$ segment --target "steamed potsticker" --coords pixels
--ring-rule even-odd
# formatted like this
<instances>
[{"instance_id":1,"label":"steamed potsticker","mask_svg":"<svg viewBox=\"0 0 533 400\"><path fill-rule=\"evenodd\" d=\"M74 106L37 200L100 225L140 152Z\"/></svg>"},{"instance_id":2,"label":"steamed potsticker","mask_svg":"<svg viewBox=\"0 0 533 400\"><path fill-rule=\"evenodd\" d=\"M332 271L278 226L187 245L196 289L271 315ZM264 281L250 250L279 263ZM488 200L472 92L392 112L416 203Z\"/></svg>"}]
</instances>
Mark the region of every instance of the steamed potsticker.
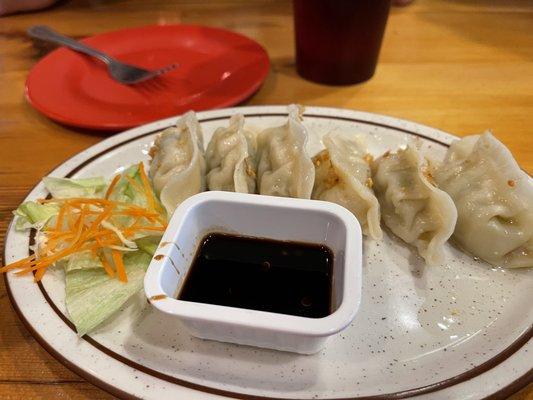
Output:
<instances>
[{"instance_id":1,"label":"steamed potsticker","mask_svg":"<svg viewBox=\"0 0 533 400\"><path fill-rule=\"evenodd\" d=\"M419 253L428 264L437 264L444 261L444 245L454 231L457 217L457 211L452 200L449 195L432 184L427 170L427 166L418 151L412 145L392 153L388 152L373 162L373 187L381 207L382 218L386 226L396 235L406 242L416 247Z\"/></svg>"},{"instance_id":2,"label":"steamed potsticker","mask_svg":"<svg viewBox=\"0 0 533 400\"><path fill-rule=\"evenodd\" d=\"M227 128L219 128L215 131L206 151L207 172L207 186L209 190L216 190L231 191L243 193L255 193L256 181L256 168L254 138L252 132L245 131L244 126L244 115L234 115L231 119Z\"/></svg>"},{"instance_id":3,"label":"steamed potsticker","mask_svg":"<svg viewBox=\"0 0 533 400\"><path fill-rule=\"evenodd\" d=\"M519 166L508 149L489 132L482 135L468 136L453 143L450 147L443 163L433 173L439 187L450 195L454 201L458 212L458 219L453 238L458 245L468 252L496 266L511 267L533 267L533 181Z\"/></svg>"},{"instance_id":4,"label":"steamed potsticker","mask_svg":"<svg viewBox=\"0 0 533 400\"><path fill-rule=\"evenodd\" d=\"M308 132L301 122L302 116L302 109L295 105L291 105L287 122L281 126L267 129L259 133L258 140L258 190L260 194L277 196L309 199L313 188L315 173L314 166L306 150Z\"/></svg>"},{"instance_id":5,"label":"steamed potsticker","mask_svg":"<svg viewBox=\"0 0 533 400\"><path fill-rule=\"evenodd\" d=\"M187 198L205 190L205 161L204 157L202 131L194 112L188 112L181 117L175 127L167 128L158 135L150 151L150 175L156 192L159 196L169 215L171 215L178 205Z\"/></svg>"},{"instance_id":6,"label":"steamed potsticker","mask_svg":"<svg viewBox=\"0 0 533 400\"><path fill-rule=\"evenodd\" d=\"M349 138L339 134L332 133L325 135L322 139L325 149L312 158L315 166L315 181L312 198L336 203L346 208L354 214L361 225L363 232L374 239L382 239L382 233L380 225L380 214L378 201L372 189L371 171L367 156L362 145L357 138Z\"/></svg>"}]
</instances>

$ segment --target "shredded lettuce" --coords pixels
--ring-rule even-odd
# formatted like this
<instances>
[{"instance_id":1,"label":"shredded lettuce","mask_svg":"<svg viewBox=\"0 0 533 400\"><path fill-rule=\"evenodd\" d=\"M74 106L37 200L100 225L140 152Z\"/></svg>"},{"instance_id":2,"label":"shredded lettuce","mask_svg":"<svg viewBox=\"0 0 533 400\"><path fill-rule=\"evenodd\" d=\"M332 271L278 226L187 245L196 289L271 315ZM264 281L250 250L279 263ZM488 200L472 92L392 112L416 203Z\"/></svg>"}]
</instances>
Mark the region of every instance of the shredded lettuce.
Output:
<instances>
[{"instance_id":1,"label":"shredded lettuce","mask_svg":"<svg viewBox=\"0 0 533 400\"><path fill-rule=\"evenodd\" d=\"M66 274L66 301L67 309L80 337L94 329L118 310L135 294L142 289L145 271L161 239L161 234L149 235L145 234L133 241L120 239L130 250L136 246L138 250L122 254L128 282L124 283L107 275L99 258L90 252L79 253L71 256L65 268ZM110 197L111 200L134 204L144 208L148 207L148 202L139 171L139 165L133 165L125 170L116 185ZM132 216L115 217L116 225L126 226L133 222ZM119 230L114 226L106 226L112 230ZM162 218L166 219L166 215L162 214Z\"/></svg>"},{"instance_id":2,"label":"shredded lettuce","mask_svg":"<svg viewBox=\"0 0 533 400\"><path fill-rule=\"evenodd\" d=\"M90 197L101 197L107 184L103 177L74 179L51 177L44 177L43 181L46 188L51 194L55 198ZM24 231L32 228L39 229L45 226L50 219L58 214L60 208L55 204L40 204L32 201L28 201L20 205L13 213L18 217L14 228L18 231Z\"/></svg>"},{"instance_id":3,"label":"shredded lettuce","mask_svg":"<svg viewBox=\"0 0 533 400\"><path fill-rule=\"evenodd\" d=\"M145 272L151 260L151 255L140 250L124 255L124 263L128 278L128 282L124 283L114 279L110 279L103 268L93 268L91 262L86 259L82 262L79 258L76 266L66 270L66 304L69 315L76 328L77 332L80 337L91 331L121 308L129 298L142 289Z\"/></svg>"},{"instance_id":4,"label":"shredded lettuce","mask_svg":"<svg viewBox=\"0 0 533 400\"><path fill-rule=\"evenodd\" d=\"M111 200L124 202L140 206L140 207L147 208L149 204L143 189L143 183L141 179L138 165L132 165L123 172L121 178L118 182L110 198ZM155 199L159 206L160 210L165 210L152 188L150 188ZM163 216L166 220L166 212L163 211ZM127 175L130 179L126 178Z\"/></svg>"},{"instance_id":5,"label":"shredded lettuce","mask_svg":"<svg viewBox=\"0 0 533 400\"><path fill-rule=\"evenodd\" d=\"M111 231L120 239L122 246L110 245L106 248L100 249L98 253L89 250L72 254L56 262L54 266L65 269L66 306L68 313L80 337L94 329L118 310L135 294L142 289L144 274L161 239L160 232L146 232L140 231L133 236L126 237L121 230L137 221L135 217L115 215L112 220L101 221L102 226ZM47 224L54 224L61 208L55 203L40 203L29 201L20 205L14 213L17 217L15 226L17 230L37 229L37 243L34 249L39 254L39 248L46 245L47 240L45 228ZM46 188L55 199L76 198L102 198L111 184L101 177L77 179L47 177L43 179ZM139 170L139 165L133 165L125 170L111 193L110 200L121 202L148 208L150 204ZM112 263L111 249L122 251L122 257L127 277L126 283L108 275L105 270L100 257L104 257ZM160 216L164 221L167 217L164 208L159 204ZM159 202L151 187L153 197Z\"/></svg>"},{"instance_id":6,"label":"shredded lettuce","mask_svg":"<svg viewBox=\"0 0 533 400\"><path fill-rule=\"evenodd\" d=\"M147 207L147 200L143 191L138 189L142 187L142 182L140 176L138 165L133 165L128 168L122 173L122 177L118 182L111 196L112 200L127 202L143 207ZM125 177L128 176L131 180L131 181ZM134 184L130 183L134 181Z\"/></svg>"},{"instance_id":7,"label":"shredded lettuce","mask_svg":"<svg viewBox=\"0 0 533 400\"><path fill-rule=\"evenodd\" d=\"M54 204L40 204L32 201L28 201L20 205L13 213L17 217L15 225L15 229L18 231L23 231L31 228L40 229L53 217L59 212L59 207Z\"/></svg>"},{"instance_id":8,"label":"shredded lettuce","mask_svg":"<svg viewBox=\"0 0 533 400\"><path fill-rule=\"evenodd\" d=\"M103 265L98 257L90 251L82 251L84 252L75 253L68 257L64 266L65 272L68 273L68 272L80 269L94 269L96 268L103 269Z\"/></svg>"},{"instance_id":9,"label":"shredded lettuce","mask_svg":"<svg viewBox=\"0 0 533 400\"><path fill-rule=\"evenodd\" d=\"M156 235L158 236L146 236L135 241L137 245L138 248L144 251L151 256L153 256L155 252L158 247L161 240L161 235Z\"/></svg>"},{"instance_id":10,"label":"shredded lettuce","mask_svg":"<svg viewBox=\"0 0 533 400\"><path fill-rule=\"evenodd\" d=\"M46 177L42 179L46 188L51 194L55 198L91 197L101 197L103 191L107 185L106 181L102 177L88 178L75 179L51 177Z\"/></svg>"}]
</instances>

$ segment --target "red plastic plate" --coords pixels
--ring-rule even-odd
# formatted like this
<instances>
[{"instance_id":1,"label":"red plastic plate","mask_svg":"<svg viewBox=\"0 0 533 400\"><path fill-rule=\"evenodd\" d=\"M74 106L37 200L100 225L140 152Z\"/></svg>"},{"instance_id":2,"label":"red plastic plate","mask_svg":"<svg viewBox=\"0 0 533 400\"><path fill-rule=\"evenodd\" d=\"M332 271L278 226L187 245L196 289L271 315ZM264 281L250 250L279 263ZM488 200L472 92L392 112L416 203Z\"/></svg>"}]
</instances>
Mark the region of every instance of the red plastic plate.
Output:
<instances>
[{"instance_id":1,"label":"red plastic plate","mask_svg":"<svg viewBox=\"0 0 533 400\"><path fill-rule=\"evenodd\" d=\"M256 92L268 74L269 62L267 53L259 44L242 35L222 29L190 25L163 25L120 30L99 35L82 40L86 44L101 50L122 61L150 69L156 69L172 63L180 63L178 68L157 79L136 85L123 85L111 79L104 64L99 61L64 48L57 49L38 62L31 71L26 82L26 94L29 101L35 108L50 118L64 124L85 128L101 130L123 130L155 120L179 114L189 110L202 110L225 107L238 104Z\"/></svg>"}]
</instances>

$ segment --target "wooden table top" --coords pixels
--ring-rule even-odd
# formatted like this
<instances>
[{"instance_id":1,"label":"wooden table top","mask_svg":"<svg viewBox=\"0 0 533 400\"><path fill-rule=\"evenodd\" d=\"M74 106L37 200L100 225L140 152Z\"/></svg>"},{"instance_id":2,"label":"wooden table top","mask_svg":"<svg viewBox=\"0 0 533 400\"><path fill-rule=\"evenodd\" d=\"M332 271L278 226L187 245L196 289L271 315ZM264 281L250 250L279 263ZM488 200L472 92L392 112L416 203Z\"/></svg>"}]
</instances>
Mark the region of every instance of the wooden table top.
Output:
<instances>
[{"instance_id":1,"label":"wooden table top","mask_svg":"<svg viewBox=\"0 0 533 400\"><path fill-rule=\"evenodd\" d=\"M336 106L386 114L423 123L460 136L480 132L489 128L509 147L522 167L529 173L533 172L533 132L529 124L533 109L533 2L520 0L495 1L491 0L417 0L409 7L392 9L385 37L379 66L375 78L361 85L344 87L327 87L302 80L295 72L291 6L289 1L204 1L130 0L118 2L88 0L84 1L63 1L53 8L34 13L0 17L0 227L2 241L13 211L42 176L65 159L101 140L103 135L59 126L33 110L24 99L24 82L29 69L45 53L25 36L25 29L34 24L49 24L59 31L78 38L110 30L157 23L198 23L231 29L255 39L268 50L272 63L272 69L263 87L247 104L285 104L295 102L311 105ZM0 398L5 399L108 399L112 397L71 372L42 349L20 322L10 305L2 279L0 289ZM510 398L514 400L533 399L533 384Z\"/></svg>"}]
</instances>

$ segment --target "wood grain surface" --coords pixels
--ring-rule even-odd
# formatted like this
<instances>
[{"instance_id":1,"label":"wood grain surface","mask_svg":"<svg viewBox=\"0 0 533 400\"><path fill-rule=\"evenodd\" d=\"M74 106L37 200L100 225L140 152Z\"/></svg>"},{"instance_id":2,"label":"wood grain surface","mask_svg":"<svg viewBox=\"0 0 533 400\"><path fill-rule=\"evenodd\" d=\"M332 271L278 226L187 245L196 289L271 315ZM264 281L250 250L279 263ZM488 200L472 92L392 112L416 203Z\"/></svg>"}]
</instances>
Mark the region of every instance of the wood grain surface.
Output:
<instances>
[{"instance_id":1,"label":"wood grain surface","mask_svg":"<svg viewBox=\"0 0 533 400\"><path fill-rule=\"evenodd\" d=\"M105 135L60 126L34 111L24 99L24 82L29 70L50 48L35 44L25 35L25 29L34 24L47 24L64 33L79 38L111 30L158 23L197 23L231 29L255 39L268 50L272 62L272 68L263 88L245 104L282 104L297 102L304 104L343 107L386 114L419 122L459 135L478 133L489 128L508 146L526 172L533 173L533 130L529 124L533 113L533 2L529 0L417 0L410 6L393 9L388 24L379 65L375 78L361 85L342 87L329 87L304 81L295 73L291 5L289 1L167 0L62 1L53 7L40 12L0 17L0 238L2 242L13 211L26 194L47 172L67 158L101 140ZM69 371L44 351L19 321L10 305L2 279L0 291L0 399L108 399L113 398ZM533 399L533 384L510 398L514 400Z\"/></svg>"}]
</instances>

